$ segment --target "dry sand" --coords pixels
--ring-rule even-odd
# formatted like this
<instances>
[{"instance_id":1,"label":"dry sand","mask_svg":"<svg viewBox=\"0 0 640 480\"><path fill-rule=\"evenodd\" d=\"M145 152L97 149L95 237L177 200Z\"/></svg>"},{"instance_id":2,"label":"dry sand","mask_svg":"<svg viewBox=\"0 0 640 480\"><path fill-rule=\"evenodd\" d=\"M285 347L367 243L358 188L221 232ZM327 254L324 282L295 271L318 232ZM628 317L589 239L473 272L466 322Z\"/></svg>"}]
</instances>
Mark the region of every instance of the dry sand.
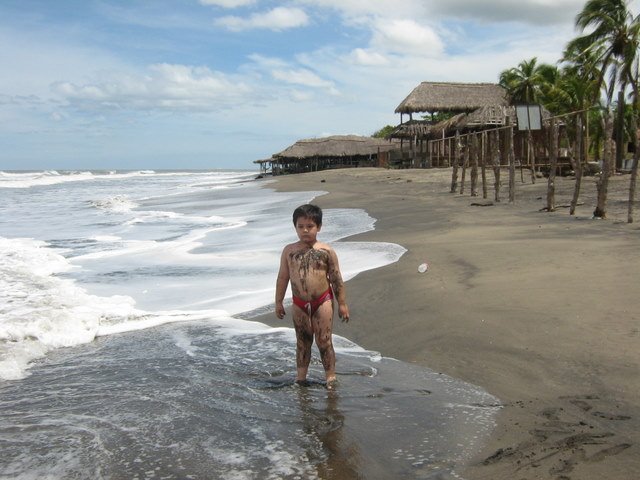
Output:
<instances>
[{"instance_id":1,"label":"dry sand","mask_svg":"<svg viewBox=\"0 0 640 480\"><path fill-rule=\"evenodd\" d=\"M451 169L414 170L346 169L278 177L273 187L289 191L323 190L330 193L315 199L322 208L363 208L377 220L376 230L350 238L359 241L384 241L400 244L409 250L397 263L358 275L346 284L352 320L349 324L336 323L335 332L383 355L419 364L483 387L504 403L491 441L464 473L466 479L594 479L627 480L640 477L640 297L638 293L640 245L640 206L636 206L637 224L626 224L626 204L629 175L611 178L609 213L607 220L591 220L596 190L593 176L584 179L578 214L572 218L564 206L552 213L540 211L546 200L546 179L518 181L516 203L507 202L507 173L503 173L503 202L489 206L472 206L491 202L492 190L489 186L489 200L467 194L449 193ZM569 205L574 178L557 178L557 205ZM429 271L420 275L417 266L428 261ZM273 316L259 319L274 325L282 325Z\"/></svg>"}]
</instances>

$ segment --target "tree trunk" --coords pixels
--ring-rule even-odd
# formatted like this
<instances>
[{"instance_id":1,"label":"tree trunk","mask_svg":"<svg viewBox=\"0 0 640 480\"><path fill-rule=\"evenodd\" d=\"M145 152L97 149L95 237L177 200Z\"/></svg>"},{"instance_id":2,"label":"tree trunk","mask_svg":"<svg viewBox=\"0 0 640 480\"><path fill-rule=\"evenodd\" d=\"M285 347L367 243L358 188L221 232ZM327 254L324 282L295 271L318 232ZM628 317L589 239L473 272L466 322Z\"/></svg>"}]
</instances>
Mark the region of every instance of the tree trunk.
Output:
<instances>
[{"instance_id":1,"label":"tree trunk","mask_svg":"<svg viewBox=\"0 0 640 480\"><path fill-rule=\"evenodd\" d=\"M549 157L550 167L548 180L547 199L547 205L546 210L550 212L555 211L555 181L557 165L558 147L558 126L556 121L553 117L550 122L550 140Z\"/></svg>"},{"instance_id":2,"label":"tree trunk","mask_svg":"<svg viewBox=\"0 0 640 480\"><path fill-rule=\"evenodd\" d=\"M583 168L582 165L583 161L582 156L582 138L583 134L582 127L583 124L582 119L583 113L579 113L576 118L576 145L577 153L575 165L575 180L574 191L570 209L570 215L575 215L575 210L578 203L581 186Z\"/></svg>"},{"instance_id":3,"label":"tree trunk","mask_svg":"<svg viewBox=\"0 0 640 480\"><path fill-rule=\"evenodd\" d=\"M616 141L615 168L619 171L622 167L622 162L624 154L624 91L622 90L618 92L617 119L615 128L616 130L616 136L615 134Z\"/></svg>"},{"instance_id":4,"label":"tree trunk","mask_svg":"<svg viewBox=\"0 0 640 480\"><path fill-rule=\"evenodd\" d=\"M633 210L635 198L635 194L637 179L637 173L640 154L640 147L637 134L638 128L637 121L638 109L635 107L632 115L632 125L634 153L633 158L630 183L629 192L628 215L628 223L633 223ZM635 104L637 107L637 100Z\"/></svg>"},{"instance_id":5,"label":"tree trunk","mask_svg":"<svg viewBox=\"0 0 640 480\"><path fill-rule=\"evenodd\" d=\"M612 165L614 162L611 145L612 141L613 129L612 114L608 108L604 116L604 124L603 128L605 133L603 160L602 158L603 166L602 171L599 179L597 183L597 191L598 191L596 208L593 213L594 218L606 218L606 207L608 187L609 177L612 170Z\"/></svg>"},{"instance_id":6,"label":"tree trunk","mask_svg":"<svg viewBox=\"0 0 640 480\"><path fill-rule=\"evenodd\" d=\"M452 173L452 177L450 193L455 193L457 189L458 175L458 166L460 155L460 143L459 134L456 130L455 139L455 143L454 147L455 151L454 156L451 163L453 164Z\"/></svg>"}]
</instances>

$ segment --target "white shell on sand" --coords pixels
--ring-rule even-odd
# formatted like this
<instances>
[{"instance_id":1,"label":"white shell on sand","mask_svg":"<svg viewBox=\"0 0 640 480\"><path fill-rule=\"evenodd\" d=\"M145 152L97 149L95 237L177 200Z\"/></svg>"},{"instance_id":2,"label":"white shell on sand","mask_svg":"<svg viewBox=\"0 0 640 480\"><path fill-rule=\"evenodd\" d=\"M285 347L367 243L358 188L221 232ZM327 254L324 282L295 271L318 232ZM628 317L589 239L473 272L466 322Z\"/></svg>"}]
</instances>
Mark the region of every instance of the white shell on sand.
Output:
<instances>
[{"instance_id":1,"label":"white shell on sand","mask_svg":"<svg viewBox=\"0 0 640 480\"><path fill-rule=\"evenodd\" d=\"M428 269L429 267L427 263L423 263L418 266L418 272L421 273L425 273Z\"/></svg>"}]
</instances>

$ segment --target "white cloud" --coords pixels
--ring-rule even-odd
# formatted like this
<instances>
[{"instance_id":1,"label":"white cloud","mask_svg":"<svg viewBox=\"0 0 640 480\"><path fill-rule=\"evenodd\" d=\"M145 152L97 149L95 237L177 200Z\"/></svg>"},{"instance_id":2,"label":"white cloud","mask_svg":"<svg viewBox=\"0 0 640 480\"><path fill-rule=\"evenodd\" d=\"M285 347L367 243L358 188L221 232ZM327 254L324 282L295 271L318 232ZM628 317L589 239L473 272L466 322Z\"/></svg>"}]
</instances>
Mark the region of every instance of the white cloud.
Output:
<instances>
[{"instance_id":1,"label":"white cloud","mask_svg":"<svg viewBox=\"0 0 640 480\"><path fill-rule=\"evenodd\" d=\"M273 78L289 83L315 88L329 88L333 87L333 83L329 81L324 80L314 73L306 69L287 69L289 70L276 69L271 72Z\"/></svg>"},{"instance_id":2,"label":"white cloud","mask_svg":"<svg viewBox=\"0 0 640 480\"><path fill-rule=\"evenodd\" d=\"M573 20L584 0L301 0L268 3L287 6L256 14L257 0L200 0L203 5L231 8L253 5L244 18L229 17L229 26L219 19L219 25L244 31L242 48L235 52L239 38L221 28L212 33L207 8L167 8L151 17L135 10L140 23L112 15L100 17L108 22L97 38L90 32L94 22L79 29L52 21L39 28L0 26L0 63L12 66L0 80L0 127L6 132L19 132L19 148L4 155L25 156L32 145L44 144L38 132L51 132L48 144L62 145L57 158L84 157L96 150L94 143L80 140L90 136L109 135L103 150L113 157L115 151L134 161L143 154L152 165L163 155L175 162L175 151L184 156L197 151L223 153L234 162L265 157L298 139L326 132L369 134L383 126L400 120L393 110L420 81L496 82L500 72L534 56L552 64L574 33ZM282 30L312 24L302 43L297 31L278 33L279 41L256 43L248 29ZM147 27L111 43L102 41L109 28L120 34L122 24ZM187 58L196 66L172 64L174 58ZM164 29L150 36L148 24ZM167 62L148 67L151 58ZM219 136L199 133L204 126ZM246 45L252 45L253 54L246 57ZM152 145L139 141L145 137L154 139ZM233 137L234 132L244 132L241 137ZM166 116L157 112L181 113ZM197 29L184 28L192 23ZM243 141L229 142L229 137Z\"/></svg>"},{"instance_id":3,"label":"white cloud","mask_svg":"<svg viewBox=\"0 0 640 480\"><path fill-rule=\"evenodd\" d=\"M349 23L358 23L367 18L399 19L403 18L412 19L422 24L427 23L432 24L445 17L449 19L467 19L492 23L499 23L516 21L527 24L540 25L572 23L575 16L584 4L586 0L445 0L370 0L297 0L298 3L323 8L329 8L341 13ZM637 4L639 0L633 0L630 5Z\"/></svg>"},{"instance_id":4,"label":"white cloud","mask_svg":"<svg viewBox=\"0 0 640 480\"><path fill-rule=\"evenodd\" d=\"M445 2L431 1L431 10L435 13L459 19L469 19L486 22L510 22L514 21L527 24L543 25L567 23L572 23L575 16L583 7L585 0L485 0L481 1L475 0L449 0Z\"/></svg>"},{"instance_id":5,"label":"white cloud","mask_svg":"<svg viewBox=\"0 0 640 480\"><path fill-rule=\"evenodd\" d=\"M218 6L226 8L234 8L251 5L255 3L255 0L200 0L200 3L204 5L209 5Z\"/></svg>"},{"instance_id":6,"label":"white cloud","mask_svg":"<svg viewBox=\"0 0 640 480\"><path fill-rule=\"evenodd\" d=\"M443 43L439 37L432 29L427 26L419 24L413 20L401 19L397 20L380 20L375 23L371 44L379 50L385 50L402 54L433 56L438 56L444 51Z\"/></svg>"},{"instance_id":7,"label":"white cloud","mask_svg":"<svg viewBox=\"0 0 640 480\"><path fill-rule=\"evenodd\" d=\"M301 55L297 62L293 62L274 57L270 57L254 54L249 57L251 63L243 67L243 71L250 74L260 82L261 88L277 92L284 84L297 86L315 90L320 90L331 95L336 95L340 94L333 81L325 78L317 73L313 64L305 61L306 55ZM313 92L298 89L289 92L289 96L297 101L305 100L316 97ZM271 85L264 80L264 75L271 78L277 82ZM334 57L329 61L335 61ZM279 97L277 93L273 96Z\"/></svg>"},{"instance_id":8,"label":"white cloud","mask_svg":"<svg viewBox=\"0 0 640 480\"><path fill-rule=\"evenodd\" d=\"M263 69L276 68L284 68L288 66L287 62L279 58L273 57L268 57L263 55L257 54L251 54L248 58L257 66Z\"/></svg>"},{"instance_id":9,"label":"white cloud","mask_svg":"<svg viewBox=\"0 0 640 480\"><path fill-rule=\"evenodd\" d=\"M314 95L308 91L302 91L295 89L289 92L290 99L295 103L299 103L308 102L314 99Z\"/></svg>"},{"instance_id":10,"label":"white cloud","mask_svg":"<svg viewBox=\"0 0 640 480\"><path fill-rule=\"evenodd\" d=\"M351 53L349 57L352 62L357 65L368 66L383 66L388 64L389 60L383 55L379 53L369 49L355 48Z\"/></svg>"},{"instance_id":11,"label":"white cloud","mask_svg":"<svg viewBox=\"0 0 640 480\"><path fill-rule=\"evenodd\" d=\"M335 10L347 18L351 22L357 23L364 18L425 18L425 14L429 1L421 0L310 0L297 0L298 3L305 4L316 7Z\"/></svg>"},{"instance_id":12,"label":"white cloud","mask_svg":"<svg viewBox=\"0 0 640 480\"><path fill-rule=\"evenodd\" d=\"M126 110L168 110L213 111L233 106L238 102L250 96L252 92L247 85L219 72L214 72L205 67L165 64L158 64L150 67L145 75L113 75L109 78L100 82L79 85L71 82L58 82L52 85L52 91L73 106L89 110L111 109Z\"/></svg>"},{"instance_id":13,"label":"white cloud","mask_svg":"<svg viewBox=\"0 0 640 480\"><path fill-rule=\"evenodd\" d=\"M216 19L215 24L232 31L239 31L255 29L268 29L278 31L305 26L309 23L309 19L307 15L303 10L296 8L277 7L266 12L253 14L247 18L235 16L227 16Z\"/></svg>"}]
</instances>

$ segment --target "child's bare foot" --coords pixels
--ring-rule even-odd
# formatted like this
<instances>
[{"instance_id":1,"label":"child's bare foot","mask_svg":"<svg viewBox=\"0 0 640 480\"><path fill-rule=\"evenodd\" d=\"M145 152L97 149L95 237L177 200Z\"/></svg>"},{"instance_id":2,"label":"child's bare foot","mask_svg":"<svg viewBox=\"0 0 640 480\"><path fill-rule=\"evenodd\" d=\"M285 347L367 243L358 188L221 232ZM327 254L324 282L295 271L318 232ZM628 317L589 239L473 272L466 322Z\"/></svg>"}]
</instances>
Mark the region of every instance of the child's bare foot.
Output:
<instances>
[{"instance_id":1,"label":"child's bare foot","mask_svg":"<svg viewBox=\"0 0 640 480\"><path fill-rule=\"evenodd\" d=\"M329 377L326 382L326 386L328 390L334 390L337 384L337 380L336 377Z\"/></svg>"}]
</instances>

